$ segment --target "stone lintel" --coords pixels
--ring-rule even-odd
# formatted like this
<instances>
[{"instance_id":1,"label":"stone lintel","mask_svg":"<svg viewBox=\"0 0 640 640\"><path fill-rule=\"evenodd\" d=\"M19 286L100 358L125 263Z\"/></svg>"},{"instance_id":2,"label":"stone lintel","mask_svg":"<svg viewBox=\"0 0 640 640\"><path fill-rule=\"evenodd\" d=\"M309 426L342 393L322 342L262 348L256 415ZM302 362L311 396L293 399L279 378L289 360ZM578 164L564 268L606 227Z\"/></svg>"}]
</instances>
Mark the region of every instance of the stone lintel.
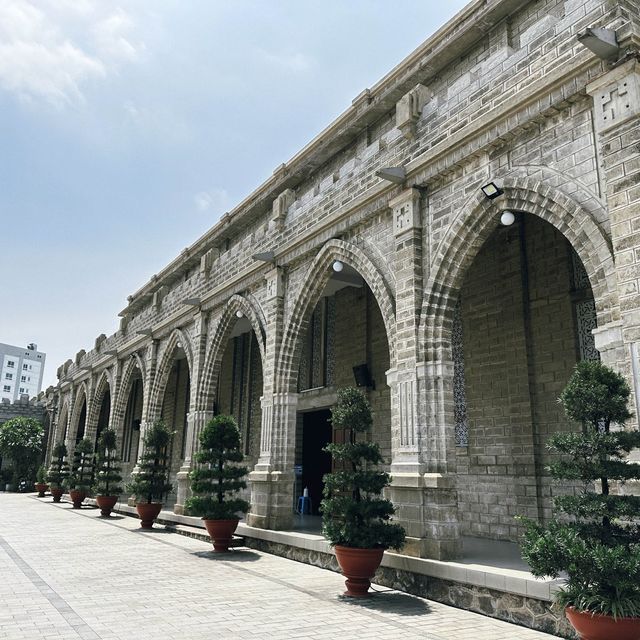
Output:
<instances>
[{"instance_id":1,"label":"stone lintel","mask_svg":"<svg viewBox=\"0 0 640 640\"><path fill-rule=\"evenodd\" d=\"M455 489L456 485L454 476L437 473L430 473L410 472L394 471L392 464L391 475L391 486L400 488L433 489Z\"/></svg>"}]
</instances>

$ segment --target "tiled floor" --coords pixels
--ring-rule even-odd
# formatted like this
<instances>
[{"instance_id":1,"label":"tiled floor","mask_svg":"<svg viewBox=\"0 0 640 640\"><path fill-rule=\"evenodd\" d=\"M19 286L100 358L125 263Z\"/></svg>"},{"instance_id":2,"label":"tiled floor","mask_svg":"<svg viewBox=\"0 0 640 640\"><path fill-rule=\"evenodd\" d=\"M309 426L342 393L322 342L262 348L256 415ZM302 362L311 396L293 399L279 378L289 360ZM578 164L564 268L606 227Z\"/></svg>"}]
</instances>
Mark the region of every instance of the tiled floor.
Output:
<instances>
[{"instance_id":1,"label":"tiled floor","mask_svg":"<svg viewBox=\"0 0 640 640\"><path fill-rule=\"evenodd\" d=\"M339 574L250 550L238 550L227 556L214 555L209 544L157 529L144 533L133 518L117 516L108 521L101 520L96 509L72 510L69 504L53 505L50 498L38 499L28 495L0 494L0 639L14 640L67 639L140 640L229 638L234 639L327 638L461 640L542 640L551 636L377 586L379 593L366 602L342 598L343 580Z\"/></svg>"}]
</instances>

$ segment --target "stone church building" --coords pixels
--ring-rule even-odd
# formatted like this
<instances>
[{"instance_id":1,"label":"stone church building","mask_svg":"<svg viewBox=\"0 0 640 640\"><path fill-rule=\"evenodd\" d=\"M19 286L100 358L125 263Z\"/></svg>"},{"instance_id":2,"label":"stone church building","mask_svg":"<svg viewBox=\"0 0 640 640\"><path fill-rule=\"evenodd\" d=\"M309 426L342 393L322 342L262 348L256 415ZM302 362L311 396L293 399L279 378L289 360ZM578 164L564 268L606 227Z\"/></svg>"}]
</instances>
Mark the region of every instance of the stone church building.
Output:
<instances>
[{"instance_id":1,"label":"stone church building","mask_svg":"<svg viewBox=\"0 0 640 640\"><path fill-rule=\"evenodd\" d=\"M518 535L517 513L546 520L556 488L548 478L546 440L554 431L572 429L556 400L579 359L599 359L625 374L636 394L640 393L640 8L637 0L475 0L372 87L361 92L335 121L128 299L116 334L101 337L58 368L58 384L44 393L51 426L49 448L63 440L71 450L84 435L93 438L108 425L116 430L126 473L135 469L145 428L161 417L176 431L171 456L174 491L167 503L179 514L189 494L188 477L201 429L215 413L230 413L238 420L250 469L248 525L284 531L292 527L297 499L306 486L316 512L330 461L321 449L336 436L327 420L338 388L358 384L367 394L374 411L373 439L380 444L393 483L387 492L409 537L403 554L448 560L459 556L462 536L514 541Z\"/></svg>"}]
</instances>

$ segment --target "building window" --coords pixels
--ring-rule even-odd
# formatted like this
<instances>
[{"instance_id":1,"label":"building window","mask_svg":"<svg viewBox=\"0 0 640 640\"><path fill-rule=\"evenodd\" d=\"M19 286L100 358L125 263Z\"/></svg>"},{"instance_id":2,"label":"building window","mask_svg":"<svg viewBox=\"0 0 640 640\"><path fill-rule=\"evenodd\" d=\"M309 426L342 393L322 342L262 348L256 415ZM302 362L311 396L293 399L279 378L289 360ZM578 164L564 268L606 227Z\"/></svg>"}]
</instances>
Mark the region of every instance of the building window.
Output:
<instances>
[{"instance_id":1,"label":"building window","mask_svg":"<svg viewBox=\"0 0 640 640\"><path fill-rule=\"evenodd\" d=\"M27 370L28 368L28 364L23 364L23 370Z\"/></svg>"},{"instance_id":2,"label":"building window","mask_svg":"<svg viewBox=\"0 0 640 640\"><path fill-rule=\"evenodd\" d=\"M5 393L6 392L11 392L11 387L8 385L4 385L3 389Z\"/></svg>"},{"instance_id":3,"label":"building window","mask_svg":"<svg viewBox=\"0 0 640 640\"><path fill-rule=\"evenodd\" d=\"M39 353L37 356L38 359L41 359L41 355Z\"/></svg>"},{"instance_id":4,"label":"building window","mask_svg":"<svg viewBox=\"0 0 640 640\"><path fill-rule=\"evenodd\" d=\"M22 377L21 375L21 380L22 382L26 382L26 379L27 377L23 375Z\"/></svg>"},{"instance_id":5,"label":"building window","mask_svg":"<svg viewBox=\"0 0 640 640\"><path fill-rule=\"evenodd\" d=\"M25 393L25 389L21 387L20 389L20 393Z\"/></svg>"},{"instance_id":6,"label":"building window","mask_svg":"<svg viewBox=\"0 0 640 640\"><path fill-rule=\"evenodd\" d=\"M11 373L6 373L5 375L5 379L10 380L14 379L13 378L13 374Z\"/></svg>"},{"instance_id":7,"label":"building window","mask_svg":"<svg viewBox=\"0 0 640 640\"><path fill-rule=\"evenodd\" d=\"M16 362L9 360L7 362L7 367L10 368L14 368Z\"/></svg>"}]
</instances>

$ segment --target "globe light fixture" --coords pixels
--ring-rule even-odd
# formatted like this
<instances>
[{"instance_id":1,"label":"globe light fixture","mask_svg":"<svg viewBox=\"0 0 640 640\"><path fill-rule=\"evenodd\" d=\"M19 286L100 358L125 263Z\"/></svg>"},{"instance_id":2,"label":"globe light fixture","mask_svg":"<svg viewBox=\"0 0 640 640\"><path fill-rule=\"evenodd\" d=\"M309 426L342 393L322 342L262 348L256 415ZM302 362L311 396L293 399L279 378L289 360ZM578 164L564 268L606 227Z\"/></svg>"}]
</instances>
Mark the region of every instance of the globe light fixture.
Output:
<instances>
[{"instance_id":1,"label":"globe light fixture","mask_svg":"<svg viewBox=\"0 0 640 640\"><path fill-rule=\"evenodd\" d=\"M342 271L343 271L344 266L342 262L338 260L335 260L332 266L334 272L338 273Z\"/></svg>"},{"instance_id":2,"label":"globe light fixture","mask_svg":"<svg viewBox=\"0 0 640 640\"><path fill-rule=\"evenodd\" d=\"M505 226L509 226L513 224L515 220L515 215L510 211L504 211L501 216L500 219L501 224Z\"/></svg>"},{"instance_id":3,"label":"globe light fixture","mask_svg":"<svg viewBox=\"0 0 640 640\"><path fill-rule=\"evenodd\" d=\"M241 310L237 310L235 315L236 315L237 318L242 318L244 315L242 311Z\"/></svg>"}]
</instances>

